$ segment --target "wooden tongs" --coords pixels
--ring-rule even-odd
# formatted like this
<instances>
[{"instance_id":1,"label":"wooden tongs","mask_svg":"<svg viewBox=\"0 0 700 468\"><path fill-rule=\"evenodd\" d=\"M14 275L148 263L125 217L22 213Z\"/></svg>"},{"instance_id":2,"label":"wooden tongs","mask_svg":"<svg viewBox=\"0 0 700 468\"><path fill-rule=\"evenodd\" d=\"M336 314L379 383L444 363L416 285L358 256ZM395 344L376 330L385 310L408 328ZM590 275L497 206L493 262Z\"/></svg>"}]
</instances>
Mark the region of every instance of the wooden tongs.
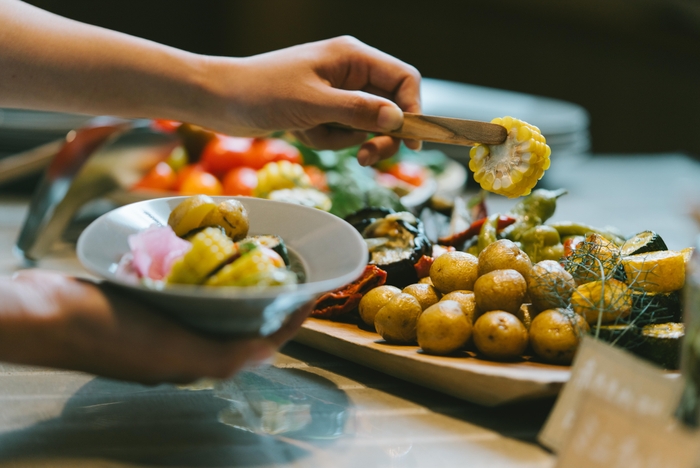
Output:
<instances>
[{"instance_id":1,"label":"wooden tongs","mask_svg":"<svg viewBox=\"0 0 700 468\"><path fill-rule=\"evenodd\" d=\"M480 121L434 116L404 112L404 121L402 127L390 132L384 132L383 134L403 139L411 139L430 142L467 146L473 146L477 143L488 144L501 144L507 139L507 129L500 125ZM333 123L332 126L349 129L349 127ZM353 129L356 130L367 131L363 129Z\"/></svg>"}]
</instances>

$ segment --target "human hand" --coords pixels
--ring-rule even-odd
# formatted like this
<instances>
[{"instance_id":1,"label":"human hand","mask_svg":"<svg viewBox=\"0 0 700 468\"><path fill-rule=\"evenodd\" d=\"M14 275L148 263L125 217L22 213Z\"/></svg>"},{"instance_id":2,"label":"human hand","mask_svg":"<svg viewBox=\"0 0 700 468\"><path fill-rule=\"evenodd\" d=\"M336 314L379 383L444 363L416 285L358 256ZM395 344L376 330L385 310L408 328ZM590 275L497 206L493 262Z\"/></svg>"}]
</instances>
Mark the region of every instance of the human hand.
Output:
<instances>
[{"instance_id":1,"label":"human hand","mask_svg":"<svg viewBox=\"0 0 700 468\"><path fill-rule=\"evenodd\" d=\"M366 45L351 37L340 37L333 39L311 43L241 59L209 57L207 65L211 79L208 87L214 90L216 111L207 106L193 108L193 122L226 133L244 136L261 136L276 130L291 130L307 145L318 148L337 149L362 144L357 156L361 164L369 165L395 154L401 140L387 136L377 136L365 142L368 133L334 128L323 124L333 122L378 133L397 129L403 124L403 111L420 112L420 75L416 69L387 54ZM421 143L408 139L406 145L418 150Z\"/></svg>"},{"instance_id":2,"label":"human hand","mask_svg":"<svg viewBox=\"0 0 700 468\"><path fill-rule=\"evenodd\" d=\"M268 337L233 340L226 340L203 336L189 330L125 296L123 292L105 284L97 284L46 271L28 270L18 273L12 280L0 279L0 296L4 297L0 309L0 360L24 364L63 368L87 372L107 377L150 383L169 382L184 383L203 377L226 378L248 365L262 362L274 355L275 351L294 335L310 311L310 305L295 312L280 330Z\"/></svg>"}]
</instances>

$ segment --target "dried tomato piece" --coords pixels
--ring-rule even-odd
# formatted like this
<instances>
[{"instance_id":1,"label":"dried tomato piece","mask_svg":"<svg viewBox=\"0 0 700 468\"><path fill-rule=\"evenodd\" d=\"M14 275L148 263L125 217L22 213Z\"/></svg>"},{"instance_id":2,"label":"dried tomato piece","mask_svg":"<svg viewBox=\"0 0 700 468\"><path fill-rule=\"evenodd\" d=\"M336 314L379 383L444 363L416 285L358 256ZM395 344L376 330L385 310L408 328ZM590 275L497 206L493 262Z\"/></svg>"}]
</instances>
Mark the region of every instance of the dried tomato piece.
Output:
<instances>
[{"instance_id":1,"label":"dried tomato piece","mask_svg":"<svg viewBox=\"0 0 700 468\"><path fill-rule=\"evenodd\" d=\"M423 255L414 265L417 275L419 279L429 276L430 270L434 260L434 258L429 256Z\"/></svg>"},{"instance_id":2,"label":"dried tomato piece","mask_svg":"<svg viewBox=\"0 0 700 468\"><path fill-rule=\"evenodd\" d=\"M311 314L313 317L330 319L345 315L354 310L358 306L361 299L368 291L378 286L385 284L387 275L386 272L374 265L367 265L362 275L355 281L345 286L329 292L321 296L317 301Z\"/></svg>"}]
</instances>

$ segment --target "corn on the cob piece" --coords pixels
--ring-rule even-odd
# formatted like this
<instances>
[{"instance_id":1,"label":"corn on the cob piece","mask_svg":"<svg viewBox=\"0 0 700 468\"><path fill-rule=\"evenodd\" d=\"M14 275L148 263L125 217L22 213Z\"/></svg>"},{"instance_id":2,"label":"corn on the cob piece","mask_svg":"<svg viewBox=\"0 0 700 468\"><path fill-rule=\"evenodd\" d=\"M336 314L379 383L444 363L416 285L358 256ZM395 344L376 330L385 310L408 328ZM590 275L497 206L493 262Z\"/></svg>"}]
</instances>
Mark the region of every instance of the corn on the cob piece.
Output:
<instances>
[{"instance_id":1,"label":"corn on the cob piece","mask_svg":"<svg viewBox=\"0 0 700 468\"><path fill-rule=\"evenodd\" d=\"M170 273L165 280L170 283L193 284L202 284L211 273L236 253L238 247L218 228L208 227L194 235L191 239L192 247L184 256L174 263Z\"/></svg>"},{"instance_id":2,"label":"corn on the cob piece","mask_svg":"<svg viewBox=\"0 0 700 468\"><path fill-rule=\"evenodd\" d=\"M493 119L492 123L502 125L509 131L506 141L499 145L487 145L477 144L471 149L469 167L473 171L475 180L480 184L483 189L512 198L528 195L550 165L550 157L551 151L540 131L537 127L509 116Z\"/></svg>"},{"instance_id":3,"label":"corn on the cob piece","mask_svg":"<svg viewBox=\"0 0 700 468\"><path fill-rule=\"evenodd\" d=\"M205 285L216 286L267 286L289 284L294 284L296 276L286 269L283 259L273 250L260 246L256 246L233 262L226 266L206 281Z\"/></svg>"},{"instance_id":4,"label":"corn on the cob piece","mask_svg":"<svg viewBox=\"0 0 700 468\"><path fill-rule=\"evenodd\" d=\"M332 201L325 193L313 188L296 188L292 189L286 189L276 190L269 193L267 198L271 200L281 201L316 208L325 211L330 211L332 205Z\"/></svg>"},{"instance_id":5,"label":"corn on the cob piece","mask_svg":"<svg viewBox=\"0 0 700 468\"><path fill-rule=\"evenodd\" d=\"M311 187L311 182L309 177L304 171L303 167L298 164L283 160L278 162L270 162L257 172L258 176L258 184L254 194L259 197L267 197L269 193L276 190L300 187L304 188Z\"/></svg>"}]
</instances>

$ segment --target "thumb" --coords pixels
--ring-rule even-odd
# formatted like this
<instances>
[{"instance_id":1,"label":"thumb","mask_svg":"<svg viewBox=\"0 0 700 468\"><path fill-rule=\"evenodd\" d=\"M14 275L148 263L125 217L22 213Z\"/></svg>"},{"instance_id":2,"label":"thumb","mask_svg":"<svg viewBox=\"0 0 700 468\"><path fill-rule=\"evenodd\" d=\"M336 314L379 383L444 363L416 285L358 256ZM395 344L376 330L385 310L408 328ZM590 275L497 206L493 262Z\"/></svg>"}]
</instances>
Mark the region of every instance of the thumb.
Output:
<instances>
[{"instance_id":1,"label":"thumb","mask_svg":"<svg viewBox=\"0 0 700 468\"><path fill-rule=\"evenodd\" d=\"M351 91L334 88L328 88L322 104L324 108L322 114L326 122L322 123L334 122L362 130L373 132L387 132L395 130L401 127L403 123L403 112L393 101L362 91Z\"/></svg>"}]
</instances>

